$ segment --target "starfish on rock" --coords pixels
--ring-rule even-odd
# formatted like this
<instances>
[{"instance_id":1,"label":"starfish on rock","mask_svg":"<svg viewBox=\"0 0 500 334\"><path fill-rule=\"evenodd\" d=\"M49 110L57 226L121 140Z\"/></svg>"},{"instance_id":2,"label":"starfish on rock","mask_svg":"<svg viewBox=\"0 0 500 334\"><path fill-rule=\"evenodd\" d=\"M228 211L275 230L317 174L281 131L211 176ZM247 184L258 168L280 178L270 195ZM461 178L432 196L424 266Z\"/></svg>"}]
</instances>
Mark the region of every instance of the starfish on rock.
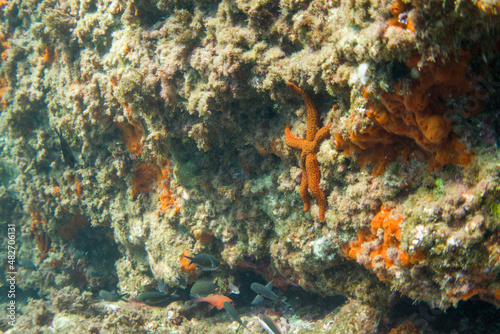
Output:
<instances>
[{"instance_id":1,"label":"starfish on rock","mask_svg":"<svg viewBox=\"0 0 500 334\"><path fill-rule=\"evenodd\" d=\"M310 207L309 191L317 201L319 208L319 216L321 221L325 222L325 213L327 202L325 196L319 187L320 177L319 165L316 156L322 141L330 136L329 130L330 123L318 130L319 124L318 110L312 98L305 92L294 84L290 82L286 85L295 94L301 97L306 105L307 119L306 139L295 138L290 131L290 127L287 123L285 130L285 143L290 147L301 151L301 159L302 177L300 189L300 193L304 204L304 211L309 211Z\"/></svg>"}]
</instances>

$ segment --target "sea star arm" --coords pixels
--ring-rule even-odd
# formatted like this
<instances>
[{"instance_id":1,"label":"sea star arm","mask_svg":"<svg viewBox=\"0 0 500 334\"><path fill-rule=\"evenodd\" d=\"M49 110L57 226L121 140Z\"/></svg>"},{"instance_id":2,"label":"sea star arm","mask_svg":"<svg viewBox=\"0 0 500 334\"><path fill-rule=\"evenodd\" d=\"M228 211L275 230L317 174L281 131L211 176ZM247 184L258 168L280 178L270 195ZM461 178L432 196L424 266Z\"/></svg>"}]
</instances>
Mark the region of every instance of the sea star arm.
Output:
<instances>
[{"instance_id":1,"label":"sea star arm","mask_svg":"<svg viewBox=\"0 0 500 334\"><path fill-rule=\"evenodd\" d=\"M309 188L308 183L308 177L307 175L308 173L306 165L306 162L308 154L307 154L303 151L301 154L301 163L302 175L300 189L300 194L303 201L304 206L304 210L305 212L309 211L310 207L310 199L308 189Z\"/></svg>"},{"instance_id":2,"label":"sea star arm","mask_svg":"<svg viewBox=\"0 0 500 334\"><path fill-rule=\"evenodd\" d=\"M293 136L290 130L290 127L287 123L285 130L285 141L286 145L290 147L301 151L304 145L305 141L304 139L300 139Z\"/></svg>"},{"instance_id":3,"label":"sea star arm","mask_svg":"<svg viewBox=\"0 0 500 334\"><path fill-rule=\"evenodd\" d=\"M295 94L301 97L306 107L307 116L307 120L306 141L313 141L318 127L319 127L319 119L318 114L317 107L314 101L310 95L298 87L294 84L288 81L287 87Z\"/></svg>"},{"instance_id":4,"label":"sea star arm","mask_svg":"<svg viewBox=\"0 0 500 334\"><path fill-rule=\"evenodd\" d=\"M319 129L314 138L315 147L316 146L320 147L319 146L323 140L329 138L330 134L329 129L330 131L330 128L331 122L327 125Z\"/></svg>"},{"instance_id":5,"label":"sea star arm","mask_svg":"<svg viewBox=\"0 0 500 334\"><path fill-rule=\"evenodd\" d=\"M306 157L305 167L307 178L307 183L311 194L316 200L318 204L319 208L319 216L321 221L324 222L325 220L325 212L327 203L326 198L323 193L319 186L320 178L319 165L315 154L308 154Z\"/></svg>"}]
</instances>

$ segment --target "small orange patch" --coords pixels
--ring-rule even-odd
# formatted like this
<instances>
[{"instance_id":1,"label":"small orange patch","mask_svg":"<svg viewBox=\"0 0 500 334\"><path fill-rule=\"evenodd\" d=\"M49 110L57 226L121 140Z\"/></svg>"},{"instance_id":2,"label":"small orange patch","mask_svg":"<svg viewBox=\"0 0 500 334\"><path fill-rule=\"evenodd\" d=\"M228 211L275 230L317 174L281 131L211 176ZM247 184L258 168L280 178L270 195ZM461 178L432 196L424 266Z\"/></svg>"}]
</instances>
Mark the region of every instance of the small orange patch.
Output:
<instances>
[{"instance_id":1,"label":"small orange patch","mask_svg":"<svg viewBox=\"0 0 500 334\"><path fill-rule=\"evenodd\" d=\"M81 198L82 191L81 182L77 182L75 186L76 190L76 193L78 197L78 198L82 199Z\"/></svg>"},{"instance_id":2,"label":"small orange patch","mask_svg":"<svg viewBox=\"0 0 500 334\"><path fill-rule=\"evenodd\" d=\"M74 177L70 175L67 175L66 178L67 181L71 183L73 183L72 189L74 194L76 194L81 200L82 190L81 183L78 178ZM56 191L59 192L59 190Z\"/></svg>"},{"instance_id":3,"label":"small orange patch","mask_svg":"<svg viewBox=\"0 0 500 334\"><path fill-rule=\"evenodd\" d=\"M500 14L500 2L495 0L481 0L483 1L478 1L477 4L478 8L488 15L494 16Z\"/></svg>"},{"instance_id":4,"label":"small orange patch","mask_svg":"<svg viewBox=\"0 0 500 334\"><path fill-rule=\"evenodd\" d=\"M126 55L130 54L131 50L131 48L129 44L127 43L124 49L124 55Z\"/></svg>"},{"instance_id":5,"label":"small orange patch","mask_svg":"<svg viewBox=\"0 0 500 334\"><path fill-rule=\"evenodd\" d=\"M0 51L1 55L0 57L4 62L8 57L8 50L10 46L10 45L5 34L0 32ZM0 9L2 6L2 0L0 0Z\"/></svg>"},{"instance_id":6,"label":"small orange patch","mask_svg":"<svg viewBox=\"0 0 500 334\"><path fill-rule=\"evenodd\" d=\"M389 27L393 26L398 27L403 29L407 29L415 33L415 26L414 22L406 18L406 20L401 20L400 15L408 11L411 9L409 5L400 0L396 0L393 4L391 8L391 13L392 17L388 21L388 25Z\"/></svg>"},{"instance_id":7,"label":"small orange patch","mask_svg":"<svg viewBox=\"0 0 500 334\"><path fill-rule=\"evenodd\" d=\"M171 176L173 172L170 166L170 161L167 161L165 165L161 169L161 177L158 178L157 183L161 190L160 196L161 210L166 213L168 208L173 206L176 213L180 212L180 207L174 202L178 199L175 195L173 190L171 186L171 180L172 182Z\"/></svg>"},{"instance_id":8,"label":"small orange patch","mask_svg":"<svg viewBox=\"0 0 500 334\"><path fill-rule=\"evenodd\" d=\"M110 82L112 86L113 90L117 87L118 83L118 78L113 76L113 77L110 78Z\"/></svg>"},{"instance_id":9,"label":"small orange patch","mask_svg":"<svg viewBox=\"0 0 500 334\"><path fill-rule=\"evenodd\" d=\"M194 231L194 235L196 239L200 241L202 243L207 243L212 241L214 237L214 233L209 231L203 230L200 232Z\"/></svg>"},{"instance_id":10,"label":"small orange patch","mask_svg":"<svg viewBox=\"0 0 500 334\"><path fill-rule=\"evenodd\" d=\"M57 55L52 47L46 46L44 52L42 53L42 57L45 62L51 64L57 59Z\"/></svg>"},{"instance_id":11,"label":"small orange patch","mask_svg":"<svg viewBox=\"0 0 500 334\"><path fill-rule=\"evenodd\" d=\"M151 164L139 162L136 170L132 184L132 191L131 196L136 197L141 193L148 193L152 191L156 185L156 190L159 194L160 206L161 211L167 212L169 208L174 207L176 213L180 211L180 207L175 203L179 196L175 196L171 182L172 169L170 166L170 161L167 160L162 167L156 164ZM162 213L158 212L159 216Z\"/></svg>"},{"instance_id":12,"label":"small orange patch","mask_svg":"<svg viewBox=\"0 0 500 334\"><path fill-rule=\"evenodd\" d=\"M475 288L473 289L467 293L461 296L462 300L467 300L469 299L480 292L483 289Z\"/></svg>"},{"instance_id":13,"label":"small orange patch","mask_svg":"<svg viewBox=\"0 0 500 334\"><path fill-rule=\"evenodd\" d=\"M150 164L139 162L137 168L132 185L133 190L131 195L135 198L138 194L143 193L147 193L151 191L156 180L162 176L160 168L155 164Z\"/></svg>"},{"instance_id":14,"label":"small orange patch","mask_svg":"<svg viewBox=\"0 0 500 334\"><path fill-rule=\"evenodd\" d=\"M181 267L181 271L185 271L191 273L189 274L193 274L196 270L197 267L196 264L192 263L191 262L186 256L189 256L189 253L185 251L181 256L180 259Z\"/></svg>"},{"instance_id":15,"label":"small orange patch","mask_svg":"<svg viewBox=\"0 0 500 334\"><path fill-rule=\"evenodd\" d=\"M48 252L52 249L50 248L51 242L49 237L46 232L47 228L47 221L41 215L38 211L32 211L31 214L30 234L34 237L38 249L41 254L40 261L41 262L48 257Z\"/></svg>"},{"instance_id":16,"label":"small orange patch","mask_svg":"<svg viewBox=\"0 0 500 334\"><path fill-rule=\"evenodd\" d=\"M7 102L3 99L3 95L4 95L6 90L8 86L7 80L4 78L0 78L0 108L2 109L6 109L7 105Z\"/></svg>"},{"instance_id":17,"label":"small orange patch","mask_svg":"<svg viewBox=\"0 0 500 334\"><path fill-rule=\"evenodd\" d=\"M59 197L60 195L60 187L56 185L55 187L54 185L53 192L53 196L55 197Z\"/></svg>"},{"instance_id":18,"label":"small orange patch","mask_svg":"<svg viewBox=\"0 0 500 334\"><path fill-rule=\"evenodd\" d=\"M115 126L121 130L122 130L122 137L129 152L137 156L141 156L143 150L143 146L141 141L144 133L142 125L138 122L133 120L129 120L129 123L115 123Z\"/></svg>"}]
</instances>

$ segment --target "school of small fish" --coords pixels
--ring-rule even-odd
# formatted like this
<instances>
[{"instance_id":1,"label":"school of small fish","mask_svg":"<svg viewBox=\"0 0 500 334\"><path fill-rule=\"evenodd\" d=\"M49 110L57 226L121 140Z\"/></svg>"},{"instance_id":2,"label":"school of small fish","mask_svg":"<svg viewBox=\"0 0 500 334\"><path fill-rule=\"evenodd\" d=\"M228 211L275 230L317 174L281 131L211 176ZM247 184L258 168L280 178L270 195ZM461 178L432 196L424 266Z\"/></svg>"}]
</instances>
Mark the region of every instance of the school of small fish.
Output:
<instances>
[{"instance_id":1,"label":"school of small fish","mask_svg":"<svg viewBox=\"0 0 500 334\"><path fill-rule=\"evenodd\" d=\"M235 306L234 301L221 292L218 279L200 278L191 287L189 294L193 303L209 303L211 308L215 307L219 310L224 309L232 320L238 322L239 326L250 331L242 320ZM176 293L178 288L185 290L187 286L184 278L180 277L178 280L178 286L170 291L165 285L164 280L159 280L157 286L157 291L140 291L136 298L137 301L145 303L149 305L166 306L180 297ZM292 306L285 301L287 297L282 297L272 291L273 287L272 281L265 285L255 282L250 285L250 289L257 294L251 304L256 305L267 299L275 303L281 302L288 307ZM220 261L212 255L204 253L199 253L192 256L184 256L204 272L212 272L218 270L221 265ZM282 334L280 328L265 313L256 318L263 328L270 334ZM128 300L124 298L125 294L120 295L115 292L100 290L99 297L103 300L109 302L116 302L120 300L128 302ZM239 288L235 283L234 277L229 277L227 286L230 294L240 294Z\"/></svg>"}]
</instances>

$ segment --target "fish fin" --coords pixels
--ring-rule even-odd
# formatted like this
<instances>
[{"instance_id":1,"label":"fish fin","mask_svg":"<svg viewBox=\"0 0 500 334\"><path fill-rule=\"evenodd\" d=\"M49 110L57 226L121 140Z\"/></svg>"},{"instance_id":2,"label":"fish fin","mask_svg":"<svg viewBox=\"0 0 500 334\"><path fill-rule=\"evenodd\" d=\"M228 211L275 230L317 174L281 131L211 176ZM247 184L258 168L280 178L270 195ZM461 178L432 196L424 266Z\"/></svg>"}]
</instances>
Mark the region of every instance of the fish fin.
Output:
<instances>
[{"instance_id":1,"label":"fish fin","mask_svg":"<svg viewBox=\"0 0 500 334\"><path fill-rule=\"evenodd\" d=\"M219 290L220 289L219 278L217 277L214 282L214 284L218 285L217 286L216 290Z\"/></svg>"},{"instance_id":2,"label":"fish fin","mask_svg":"<svg viewBox=\"0 0 500 334\"><path fill-rule=\"evenodd\" d=\"M193 263L194 257L186 256L187 255L182 255L182 257L184 257L188 259L189 261L190 259L190 264Z\"/></svg>"},{"instance_id":3,"label":"fish fin","mask_svg":"<svg viewBox=\"0 0 500 334\"><path fill-rule=\"evenodd\" d=\"M193 300L192 301L197 304L201 302L204 302L208 304L208 307L209 311L213 309L214 307L214 305L210 303L203 298L202 297L198 297Z\"/></svg>"},{"instance_id":4,"label":"fish fin","mask_svg":"<svg viewBox=\"0 0 500 334\"><path fill-rule=\"evenodd\" d=\"M269 326L264 320L265 319L260 316L258 317L257 318L259 322L266 332L271 333L273 333L273 331Z\"/></svg>"},{"instance_id":5,"label":"fish fin","mask_svg":"<svg viewBox=\"0 0 500 334\"><path fill-rule=\"evenodd\" d=\"M266 285L266 289L267 287L270 291L273 287L273 281L271 281Z\"/></svg>"},{"instance_id":6,"label":"fish fin","mask_svg":"<svg viewBox=\"0 0 500 334\"><path fill-rule=\"evenodd\" d=\"M242 323L244 322L238 322L239 324L238 328L235 330L238 331L241 327L242 329L242 327L248 331L251 331Z\"/></svg>"},{"instance_id":7,"label":"fish fin","mask_svg":"<svg viewBox=\"0 0 500 334\"><path fill-rule=\"evenodd\" d=\"M264 300L264 298L262 296L258 295L257 295L252 302L251 305L257 305L263 302Z\"/></svg>"},{"instance_id":8,"label":"fish fin","mask_svg":"<svg viewBox=\"0 0 500 334\"><path fill-rule=\"evenodd\" d=\"M286 297L282 297L281 299L280 297L280 301L285 304L288 308L291 308L291 304L287 303L286 300L287 298Z\"/></svg>"}]
</instances>

